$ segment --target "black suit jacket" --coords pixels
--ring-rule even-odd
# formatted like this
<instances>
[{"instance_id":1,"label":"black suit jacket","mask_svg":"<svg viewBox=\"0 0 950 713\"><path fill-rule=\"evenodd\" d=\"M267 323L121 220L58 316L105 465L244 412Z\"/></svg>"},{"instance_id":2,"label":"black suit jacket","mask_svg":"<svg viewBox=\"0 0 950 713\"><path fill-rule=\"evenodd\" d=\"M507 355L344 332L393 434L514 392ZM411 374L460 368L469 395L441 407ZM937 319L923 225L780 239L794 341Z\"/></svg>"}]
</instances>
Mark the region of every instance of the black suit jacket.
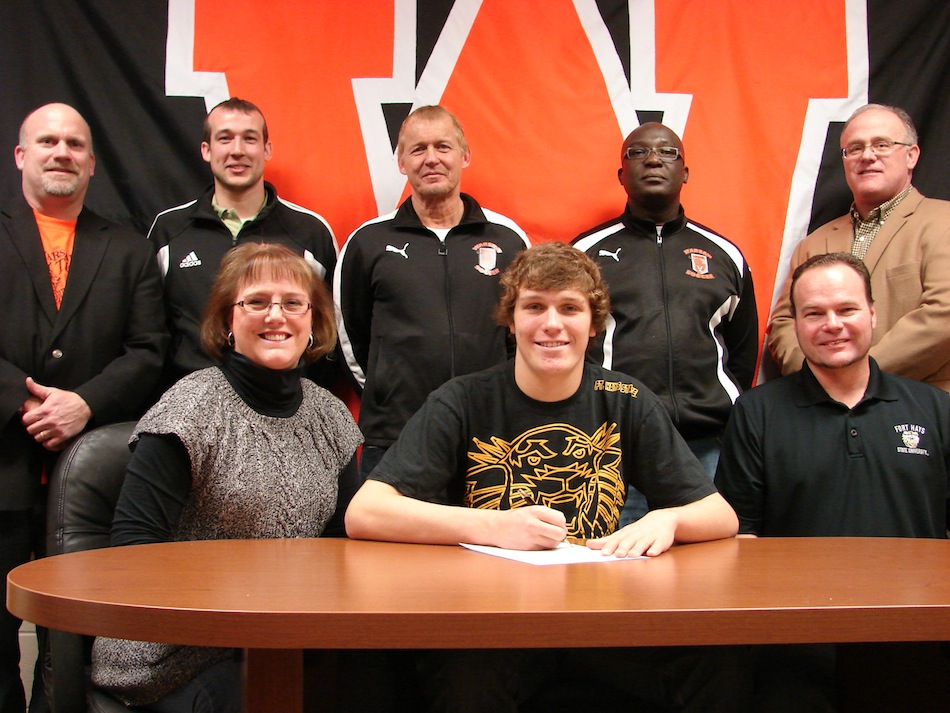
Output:
<instances>
[{"instance_id":1,"label":"black suit jacket","mask_svg":"<svg viewBox=\"0 0 950 713\"><path fill-rule=\"evenodd\" d=\"M78 218L74 246L61 308L57 312L38 228L31 207L20 197L0 212L0 370L0 510L18 510L32 508L38 491L41 465L56 457L37 445L25 431L17 411L29 395L24 382L28 375L41 384L77 392L88 403L93 415L88 427L139 417L159 377L168 341L161 290L161 281L153 251L145 238L106 220L84 208Z\"/></svg>"}]
</instances>

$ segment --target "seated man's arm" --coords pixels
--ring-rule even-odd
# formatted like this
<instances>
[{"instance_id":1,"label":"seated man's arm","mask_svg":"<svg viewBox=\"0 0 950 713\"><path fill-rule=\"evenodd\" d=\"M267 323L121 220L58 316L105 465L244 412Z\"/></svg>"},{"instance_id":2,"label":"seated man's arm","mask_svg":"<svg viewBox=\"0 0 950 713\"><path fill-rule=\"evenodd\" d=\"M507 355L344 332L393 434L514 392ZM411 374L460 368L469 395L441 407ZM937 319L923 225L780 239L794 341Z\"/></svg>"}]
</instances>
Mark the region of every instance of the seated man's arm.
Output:
<instances>
[{"instance_id":1,"label":"seated man's arm","mask_svg":"<svg viewBox=\"0 0 950 713\"><path fill-rule=\"evenodd\" d=\"M652 510L639 520L606 537L589 541L588 545L594 549L600 549L605 554L613 554L621 557L646 555L655 556L663 553L675 543L688 543L733 537L738 529L738 519L732 508L719 493L713 493L686 505Z\"/></svg>"},{"instance_id":2,"label":"seated man's arm","mask_svg":"<svg viewBox=\"0 0 950 713\"><path fill-rule=\"evenodd\" d=\"M559 511L541 506L522 507L510 510L486 510L427 502L403 495L391 485L373 479L366 481L351 501L345 517L347 533L350 538L429 544L455 545L462 542L525 550L551 549L563 541L567 533L564 515Z\"/></svg>"},{"instance_id":3,"label":"seated man's arm","mask_svg":"<svg viewBox=\"0 0 950 713\"><path fill-rule=\"evenodd\" d=\"M739 537L758 537L764 516L765 502L764 461L762 449L762 435L764 428L764 417L758 408L752 414L747 407L749 400L745 395L739 398L723 432L720 458L715 479L716 486L727 502L734 508L739 520ZM756 393L754 388L749 394Z\"/></svg>"}]
</instances>

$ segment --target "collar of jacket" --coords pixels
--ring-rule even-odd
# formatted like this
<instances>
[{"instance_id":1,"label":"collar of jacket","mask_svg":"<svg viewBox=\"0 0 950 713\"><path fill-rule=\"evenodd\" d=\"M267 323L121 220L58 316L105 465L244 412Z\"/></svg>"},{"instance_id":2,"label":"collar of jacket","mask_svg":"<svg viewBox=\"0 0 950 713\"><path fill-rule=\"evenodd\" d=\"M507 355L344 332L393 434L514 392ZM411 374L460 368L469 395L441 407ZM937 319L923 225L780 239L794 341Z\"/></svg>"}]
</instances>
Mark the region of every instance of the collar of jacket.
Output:
<instances>
[{"instance_id":1,"label":"collar of jacket","mask_svg":"<svg viewBox=\"0 0 950 713\"><path fill-rule=\"evenodd\" d=\"M463 215L458 225L452 228L452 231L461 226L487 224L488 220L476 200L468 194L461 193L460 197L464 206ZM411 197L408 197L400 206L393 220L393 226L397 228L419 229L428 230L422 223L413 207Z\"/></svg>"},{"instance_id":2,"label":"collar of jacket","mask_svg":"<svg viewBox=\"0 0 950 713\"><path fill-rule=\"evenodd\" d=\"M652 221L634 217L631 213L628 205L621 216L621 220L625 227L636 234L641 234L652 239L656 239L656 224ZM663 225L661 233L663 237L674 234L683 228L687 223L683 207L680 205L677 217Z\"/></svg>"},{"instance_id":3,"label":"collar of jacket","mask_svg":"<svg viewBox=\"0 0 950 713\"><path fill-rule=\"evenodd\" d=\"M206 220L221 223L221 219L212 207L212 201L214 194L214 185L212 184L200 197L192 208L190 216L192 220L201 221ZM274 210L277 200L277 193L275 187L265 180L264 185L266 196L265 204L254 219L255 222L263 219Z\"/></svg>"}]
</instances>

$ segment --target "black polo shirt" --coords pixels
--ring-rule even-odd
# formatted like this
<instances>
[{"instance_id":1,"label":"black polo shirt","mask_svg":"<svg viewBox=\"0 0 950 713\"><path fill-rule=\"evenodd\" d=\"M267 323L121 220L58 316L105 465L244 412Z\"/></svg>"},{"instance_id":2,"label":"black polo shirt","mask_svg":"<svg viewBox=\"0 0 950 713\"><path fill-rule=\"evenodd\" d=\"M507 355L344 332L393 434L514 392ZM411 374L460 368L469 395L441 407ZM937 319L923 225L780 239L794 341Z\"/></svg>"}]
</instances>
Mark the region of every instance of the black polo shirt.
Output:
<instances>
[{"instance_id":1,"label":"black polo shirt","mask_svg":"<svg viewBox=\"0 0 950 713\"><path fill-rule=\"evenodd\" d=\"M863 399L852 409L830 398L806 365L799 372L752 389L739 397L724 433L716 485L737 512L740 522L739 533L766 536L861 536L946 538L950 463L950 395L930 385L881 372L872 358L869 384Z\"/></svg>"}]
</instances>

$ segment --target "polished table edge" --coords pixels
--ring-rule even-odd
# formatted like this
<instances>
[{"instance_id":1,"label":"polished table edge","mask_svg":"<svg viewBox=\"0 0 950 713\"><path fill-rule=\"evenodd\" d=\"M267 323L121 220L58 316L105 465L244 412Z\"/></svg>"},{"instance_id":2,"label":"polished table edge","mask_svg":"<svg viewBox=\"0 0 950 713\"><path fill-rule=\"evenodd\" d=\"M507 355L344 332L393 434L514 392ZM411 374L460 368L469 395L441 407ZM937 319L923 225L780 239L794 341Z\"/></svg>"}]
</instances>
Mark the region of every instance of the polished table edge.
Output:
<instances>
[{"instance_id":1,"label":"polished table edge","mask_svg":"<svg viewBox=\"0 0 950 713\"><path fill-rule=\"evenodd\" d=\"M269 649L587 647L777 643L920 641L950 639L950 543L945 541L818 538L786 539L735 539L677 547L653 561L538 567L494 558L457 548L341 540L271 541L271 545L250 544L240 547L298 557L305 553L325 555L328 574L372 578L373 572L353 568L367 558L366 569L393 558L421 566L433 563L432 579L446 585L453 575L472 571L478 577L498 577L501 583L487 582L487 588L513 598L512 586L570 586L574 579L591 579L606 586L669 585L671 606L630 607L583 604L584 595L574 594L569 605L554 611L534 607L531 592L523 592L525 604L492 611L491 603L445 602L442 610L402 610L354 606L353 611L319 607L297 611L267 611L250 608L192 609L111 602L71 592L69 583L57 582L62 591L51 593L31 585L31 576L63 571L84 556L97 563L124 548L86 552L35 561L14 570L8 577L8 606L19 618L62 631L189 644ZM775 558L755 560L763 578L787 577L780 554L803 551L808 555L801 578L822 575L835 585L826 597L801 585L808 596L799 604L756 602L754 592L736 592L734 605L728 605L731 585L749 586L750 572L732 582L726 568L742 569L748 558L776 552ZM711 597L721 604L704 608L702 596L693 596L690 607L674 601L679 587L705 586L693 570L707 565ZM188 552L217 549L213 543L171 543L142 546ZM860 576L868 601L850 596ZM893 589L893 600L875 600L875 589ZM643 567L661 568L659 579Z\"/></svg>"}]
</instances>

